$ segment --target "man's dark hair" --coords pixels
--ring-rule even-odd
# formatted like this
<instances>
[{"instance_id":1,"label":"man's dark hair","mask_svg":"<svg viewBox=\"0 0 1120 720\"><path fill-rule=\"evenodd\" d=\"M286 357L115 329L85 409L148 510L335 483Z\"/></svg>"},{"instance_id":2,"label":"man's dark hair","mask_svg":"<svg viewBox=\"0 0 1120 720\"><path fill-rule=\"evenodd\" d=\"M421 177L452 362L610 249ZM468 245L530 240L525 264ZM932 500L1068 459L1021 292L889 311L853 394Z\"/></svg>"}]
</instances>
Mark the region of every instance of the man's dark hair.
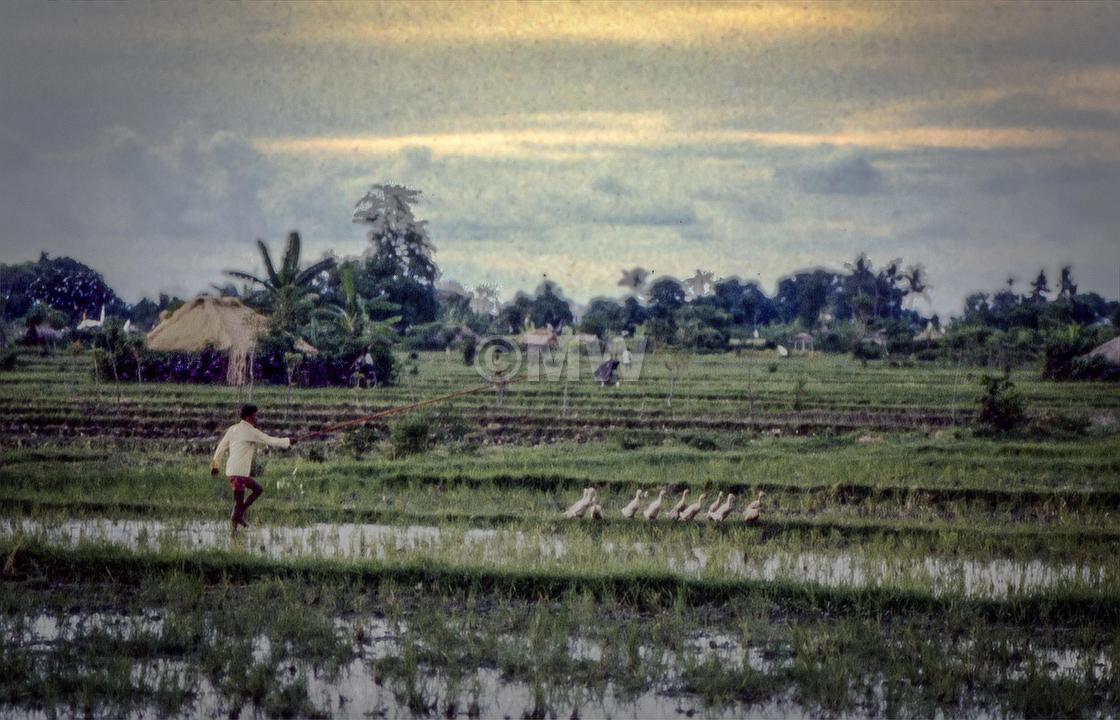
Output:
<instances>
[{"instance_id":1,"label":"man's dark hair","mask_svg":"<svg viewBox=\"0 0 1120 720\"><path fill-rule=\"evenodd\" d=\"M258 409L256 405L250 404L243 404L240 409L240 418L245 419L258 413Z\"/></svg>"}]
</instances>

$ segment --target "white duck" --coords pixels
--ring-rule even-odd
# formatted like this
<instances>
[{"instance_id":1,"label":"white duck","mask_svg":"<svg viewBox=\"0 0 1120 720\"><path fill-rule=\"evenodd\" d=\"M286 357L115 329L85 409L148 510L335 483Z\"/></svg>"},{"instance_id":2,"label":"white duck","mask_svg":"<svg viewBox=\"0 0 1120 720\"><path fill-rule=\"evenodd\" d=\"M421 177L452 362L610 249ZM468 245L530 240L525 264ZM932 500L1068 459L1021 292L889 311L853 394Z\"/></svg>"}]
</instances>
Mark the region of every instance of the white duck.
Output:
<instances>
[{"instance_id":1,"label":"white duck","mask_svg":"<svg viewBox=\"0 0 1120 720\"><path fill-rule=\"evenodd\" d=\"M658 496L644 511L644 517L648 520L654 520L658 515L662 506L664 497L666 493L666 489L660 489Z\"/></svg>"},{"instance_id":2,"label":"white duck","mask_svg":"<svg viewBox=\"0 0 1120 720\"><path fill-rule=\"evenodd\" d=\"M632 518L638 511L640 507L641 498L649 493L640 489L637 491L633 500L623 508L622 513L624 518Z\"/></svg>"},{"instance_id":3,"label":"white duck","mask_svg":"<svg viewBox=\"0 0 1120 720\"><path fill-rule=\"evenodd\" d=\"M713 514L721 505L724 497L724 492L720 491L715 501L707 508L706 515L710 520Z\"/></svg>"},{"instance_id":4,"label":"white duck","mask_svg":"<svg viewBox=\"0 0 1120 720\"><path fill-rule=\"evenodd\" d=\"M697 516L703 506L706 494L702 492L697 501L680 512L679 519L682 521L688 521Z\"/></svg>"},{"instance_id":5,"label":"white duck","mask_svg":"<svg viewBox=\"0 0 1120 720\"><path fill-rule=\"evenodd\" d=\"M682 494L679 500L669 512L666 517L671 520L675 520L679 518L681 511L685 509L687 505L687 501L688 489L685 489Z\"/></svg>"},{"instance_id":6,"label":"white duck","mask_svg":"<svg viewBox=\"0 0 1120 720\"><path fill-rule=\"evenodd\" d=\"M564 516L570 518L578 518L582 517L594 502L594 490L591 488L585 488L581 498L570 506L565 512Z\"/></svg>"},{"instance_id":7,"label":"white duck","mask_svg":"<svg viewBox=\"0 0 1120 720\"><path fill-rule=\"evenodd\" d=\"M714 521L719 522L723 521L730 513L732 509L735 497L735 495L729 492L724 503L713 512L709 514L709 518Z\"/></svg>"},{"instance_id":8,"label":"white duck","mask_svg":"<svg viewBox=\"0 0 1120 720\"><path fill-rule=\"evenodd\" d=\"M760 518L762 509L762 504L761 500L765 493L760 490L757 497L754 501L747 505L742 516L744 521L751 523L757 522Z\"/></svg>"}]
</instances>

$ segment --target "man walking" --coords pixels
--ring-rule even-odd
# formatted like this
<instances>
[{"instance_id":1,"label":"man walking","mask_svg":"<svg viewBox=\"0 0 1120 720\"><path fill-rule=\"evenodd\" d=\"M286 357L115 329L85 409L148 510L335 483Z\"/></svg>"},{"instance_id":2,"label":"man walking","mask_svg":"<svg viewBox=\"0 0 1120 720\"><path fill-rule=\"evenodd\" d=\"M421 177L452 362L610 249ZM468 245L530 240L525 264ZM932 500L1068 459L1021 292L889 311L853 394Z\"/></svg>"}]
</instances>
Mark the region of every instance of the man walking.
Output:
<instances>
[{"instance_id":1,"label":"man walking","mask_svg":"<svg viewBox=\"0 0 1120 720\"><path fill-rule=\"evenodd\" d=\"M231 536L235 535L239 526L249 526L243 517L244 513L262 494L264 488L251 476L253 458L257 445L288 448L296 443L289 438L278 438L270 436L256 428L258 407L248 403L240 408L241 421L227 430L217 447L210 466L211 475L217 475L222 455L229 453L226 471L234 495L234 505L231 517ZM249 498L245 497L246 488L250 491Z\"/></svg>"}]
</instances>

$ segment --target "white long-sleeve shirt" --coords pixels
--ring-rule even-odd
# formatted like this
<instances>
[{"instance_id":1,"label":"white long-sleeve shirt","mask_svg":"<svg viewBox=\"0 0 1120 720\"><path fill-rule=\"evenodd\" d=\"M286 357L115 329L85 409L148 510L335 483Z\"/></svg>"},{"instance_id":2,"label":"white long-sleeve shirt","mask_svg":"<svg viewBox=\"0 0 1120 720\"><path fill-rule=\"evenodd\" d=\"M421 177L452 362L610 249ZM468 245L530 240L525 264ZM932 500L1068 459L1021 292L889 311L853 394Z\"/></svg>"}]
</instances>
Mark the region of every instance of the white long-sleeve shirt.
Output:
<instances>
[{"instance_id":1,"label":"white long-sleeve shirt","mask_svg":"<svg viewBox=\"0 0 1120 720\"><path fill-rule=\"evenodd\" d=\"M214 454L211 465L211 469L217 469L224 453L229 452L229 458L226 467L226 476L250 476L253 458L257 445L264 445L287 448L290 446L290 439L269 436L244 420L229 428L222 438Z\"/></svg>"}]
</instances>

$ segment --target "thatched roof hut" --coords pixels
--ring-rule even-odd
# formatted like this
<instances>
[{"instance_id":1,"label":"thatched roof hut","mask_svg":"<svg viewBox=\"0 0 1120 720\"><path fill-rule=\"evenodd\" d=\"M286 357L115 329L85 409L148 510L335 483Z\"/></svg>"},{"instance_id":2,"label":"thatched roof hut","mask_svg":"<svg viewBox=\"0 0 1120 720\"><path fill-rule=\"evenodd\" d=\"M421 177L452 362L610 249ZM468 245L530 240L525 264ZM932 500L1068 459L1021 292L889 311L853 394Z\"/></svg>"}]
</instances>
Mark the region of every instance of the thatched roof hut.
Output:
<instances>
[{"instance_id":1,"label":"thatched roof hut","mask_svg":"<svg viewBox=\"0 0 1120 720\"><path fill-rule=\"evenodd\" d=\"M1120 336L1104 343L1085 354L1080 357L1084 359L1090 359L1095 357L1099 357L1103 358L1111 364L1120 365Z\"/></svg>"},{"instance_id":2,"label":"thatched roof hut","mask_svg":"<svg viewBox=\"0 0 1120 720\"><path fill-rule=\"evenodd\" d=\"M265 328L267 321L265 317L247 307L236 298L201 296L187 302L155 327L146 337L146 345L150 350L163 351L198 352L209 346L229 353L227 382L232 385L244 384L249 378L251 356L258 336Z\"/></svg>"}]
</instances>

